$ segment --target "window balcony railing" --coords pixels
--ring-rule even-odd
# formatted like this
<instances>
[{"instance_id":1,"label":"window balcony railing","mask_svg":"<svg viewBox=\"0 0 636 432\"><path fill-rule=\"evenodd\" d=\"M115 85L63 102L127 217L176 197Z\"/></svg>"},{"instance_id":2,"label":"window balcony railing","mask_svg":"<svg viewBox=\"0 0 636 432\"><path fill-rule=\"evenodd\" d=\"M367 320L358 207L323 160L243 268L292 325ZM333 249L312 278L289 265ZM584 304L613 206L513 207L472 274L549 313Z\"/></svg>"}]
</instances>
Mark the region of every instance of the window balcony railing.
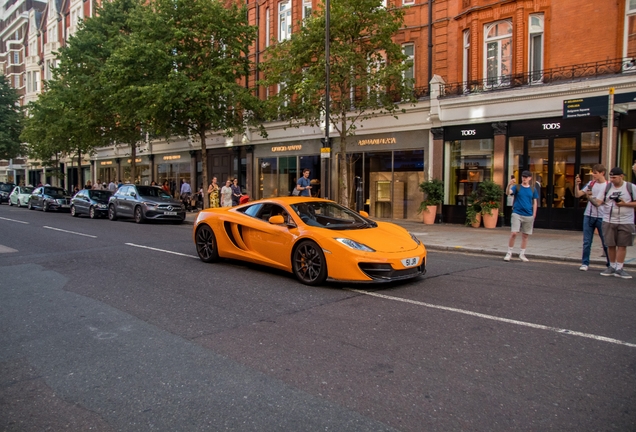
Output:
<instances>
[{"instance_id":1,"label":"window balcony railing","mask_svg":"<svg viewBox=\"0 0 636 432\"><path fill-rule=\"evenodd\" d=\"M44 45L44 51L46 54L51 53L59 49L59 42L55 41L51 42L49 42Z\"/></svg>"},{"instance_id":2,"label":"window balcony railing","mask_svg":"<svg viewBox=\"0 0 636 432\"><path fill-rule=\"evenodd\" d=\"M39 56L27 56L26 59L26 66L28 67L37 65L39 61Z\"/></svg>"},{"instance_id":3,"label":"window balcony railing","mask_svg":"<svg viewBox=\"0 0 636 432\"><path fill-rule=\"evenodd\" d=\"M601 61L541 70L517 74L508 75L483 79L444 84L441 90L441 97L455 96L535 85L548 84L614 75L636 72L636 59L620 59Z\"/></svg>"}]
</instances>

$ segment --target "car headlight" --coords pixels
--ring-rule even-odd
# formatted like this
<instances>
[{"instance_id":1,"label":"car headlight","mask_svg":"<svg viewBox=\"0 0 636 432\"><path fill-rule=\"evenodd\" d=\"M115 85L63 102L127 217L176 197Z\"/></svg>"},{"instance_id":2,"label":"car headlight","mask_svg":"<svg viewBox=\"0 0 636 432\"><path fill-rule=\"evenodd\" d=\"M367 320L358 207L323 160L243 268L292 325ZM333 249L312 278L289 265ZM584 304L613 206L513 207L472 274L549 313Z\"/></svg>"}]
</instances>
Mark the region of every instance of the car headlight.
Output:
<instances>
[{"instance_id":1,"label":"car headlight","mask_svg":"<svg viewBox=\"0 0 636 432\"><path fill-rule=\"evenodd\" d=\"M416 236L409 232L409 233L411 237L415 242L418 246L422 243L421 242Z\"/></svg>"},{"instance_id":2,"label":"car headlight","mask_svg":"<svg viewBox=\"0 0 636 432\"><path fill-rule=\"evenodd\" d=\"M103 209L107 208L108 207L107 204L103 204L99 203L98 205L97 203L97 207Z\"/></svg>"},{"instance_id":3,"label":"car headlight","mask_svg":"<svg viewBox=\"0 0 636 432\"><path fill-rule=\"evenodd\" d=\"M150 210L157 210L158 205L154 203L144 202L143 203L149 211Z\"/></svg>"},{"instance_id":4,"label":"car headlight","mask_svg":"<svg viewBox=\"0 0 636 432\"><path fill-rule=\"evenodd\" d=\"M353 249L362 251L367 252L375 252L375 250L363 244L357 242L353 240L346 238L336 238L335 240Z\"/></svg>"}]
</instances>

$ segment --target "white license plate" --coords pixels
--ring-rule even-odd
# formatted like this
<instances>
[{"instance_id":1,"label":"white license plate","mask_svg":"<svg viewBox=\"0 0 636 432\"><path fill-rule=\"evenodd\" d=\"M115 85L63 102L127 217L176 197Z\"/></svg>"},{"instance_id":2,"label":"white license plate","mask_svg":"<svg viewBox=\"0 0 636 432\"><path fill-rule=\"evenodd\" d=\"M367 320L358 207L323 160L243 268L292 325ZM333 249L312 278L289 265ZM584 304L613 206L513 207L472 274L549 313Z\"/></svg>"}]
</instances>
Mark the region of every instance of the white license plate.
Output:
<instances>
[{"instance_id":1,"label":"white license plate","mask_svg":"<svg viewBox=\"0 0 636 432\"><path fill-rule=\"evenodd\" d=\"M61 208L70 208L70 205L64 204L63 205L62 203Z\"/></svg>"},{"instance_id":2,"label":"white license plate","mask_svg":"<svg viewBox=\"0 0 636 432\"><path fill-rule=\"evenodd\" d=\"M177 215L177 212L170 212L166 211L165 213L164 211L164 215L175 216Z\"/></svg>"},{"instance_id":3,"label":"white license plate","mask_svg":"<svg viewBox=\"0 0 636 432\"><path fill-rule=\"evenodd\" d=\"M404 267L410 267L417 266L419 261L419 257L416 257L412 258L402 259L401 262L402 263Z\"/></svg>"}]
</instances>

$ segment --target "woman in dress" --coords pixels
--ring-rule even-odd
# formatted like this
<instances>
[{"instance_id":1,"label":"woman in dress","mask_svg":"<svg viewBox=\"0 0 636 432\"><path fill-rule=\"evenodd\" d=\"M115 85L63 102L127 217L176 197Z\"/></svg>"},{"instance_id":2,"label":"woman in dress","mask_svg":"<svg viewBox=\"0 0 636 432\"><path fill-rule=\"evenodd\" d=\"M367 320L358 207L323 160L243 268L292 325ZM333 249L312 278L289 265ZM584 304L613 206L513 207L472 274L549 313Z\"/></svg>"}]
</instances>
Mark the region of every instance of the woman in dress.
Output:
<instances>
[{"instance_id":1,"label":"woman in dress","mask_svg":"<svg viewBox=\"0 0 636 432\"><path fill-rule=\"evenodd\" d=\"M241 189L239 185L238 184L238 179L234 177L233 182L233 183L231 187L232 193L232 206L234 206L239 205L241 196L242 196Z\"/></svg>"},{"instance_id":2,"label":"woman in dress","mask_svg":"<svg viewBox=\"0 0 636 432\"><path fill-rule=\"evenodd\" d=\"M211 208L215 208L220 207L219 198L219 187L217 183L217 178L213 177L211 182L208 188L209 199Z\"/></svg>"},{"instance_id":3,"label":"woman in dress","mask_svg":"<svg viewBox=\"0 0 636 432\"><path fill-rule=\"evenodd\" d=\"M169 184L167 180L164 180L163 184L161 188L168 194L170 194L170 189Z\"/></svg>"},{"instance_id":4,"label":"woman in dress","mask_svg":"<svg viewBox=\"0 0 636 432\"><path fill-rule=\"evenodd\" d=\"M221 189L221 206L224 207L232 207L232 194L231 183L232 183L230 179L227 179L226 183Z\"/></svg>"}]
</instances>

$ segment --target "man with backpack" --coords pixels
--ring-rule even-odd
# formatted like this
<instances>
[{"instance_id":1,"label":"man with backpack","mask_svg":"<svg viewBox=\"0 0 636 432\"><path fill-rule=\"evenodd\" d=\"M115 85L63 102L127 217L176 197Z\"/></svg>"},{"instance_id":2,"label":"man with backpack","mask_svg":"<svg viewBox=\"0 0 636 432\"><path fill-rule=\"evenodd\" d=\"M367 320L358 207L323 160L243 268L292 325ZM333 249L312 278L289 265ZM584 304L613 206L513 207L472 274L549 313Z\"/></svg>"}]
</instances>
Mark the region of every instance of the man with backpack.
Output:
<instances>
[{"instance_id":1,"label":"man with backpack","mask_svg":"<svg viewBox=\"0 0 636 432\"><path fill-rule=\"evenodd\" d=\"M509 262L511 259L517 234L521 232L522 236L521 247L519 255L519 259L524 262L529 261L525 254L529 236L532 234L534 221L536 215L539 197L537 189L532 179L532 172L525 170L522 173L522 181L521 185L517 185L514 176L509 182L506 189L506 195L514 195L514 200L511 218L511 234L509 240L509 244L508 251L503 260Z\"/></svg>"},{"instance_id":2,"label":"man with backpack","mask_svg":"<svg viewBox=\"0 0 636 432\"><path fill-rule=\"evenodd\" d=\"M603 198L608 184L605 177L606 173L606 168L601 164L595 164L592 168L592 180L580 190L581 178L577 175L575 179L575 196L578 198L585 196L588 200L587 206L584 212L583 229L583 242L582 263L580 267L580 271L587 271L589 267L591 248L595 230L598 232L606 258L606 264L608 268L610 264L608 253L608 249L605 243L602 227L604 212ZM601 205L595 205L589 197L595 197Z\"/></svg>"},{"instance_id":3,"label":"man with backpack","mask_svg":"<svg viewBox=\"0 0 636 432\"><path fill-rule=\"evenodd\" d=\"M626 254L626 247L633 245L634 223L634 213L636 192L634 184L624 181L624 171L619 167L615 167L610 171L608 184L602 201L591 197L592 202L598 205L604 205L603 228L603 233L608 250L610 266L600 274L604 276L613 276L628 279L633 278L623 268L624 261Z\"/></svg>"}]
</instances>

